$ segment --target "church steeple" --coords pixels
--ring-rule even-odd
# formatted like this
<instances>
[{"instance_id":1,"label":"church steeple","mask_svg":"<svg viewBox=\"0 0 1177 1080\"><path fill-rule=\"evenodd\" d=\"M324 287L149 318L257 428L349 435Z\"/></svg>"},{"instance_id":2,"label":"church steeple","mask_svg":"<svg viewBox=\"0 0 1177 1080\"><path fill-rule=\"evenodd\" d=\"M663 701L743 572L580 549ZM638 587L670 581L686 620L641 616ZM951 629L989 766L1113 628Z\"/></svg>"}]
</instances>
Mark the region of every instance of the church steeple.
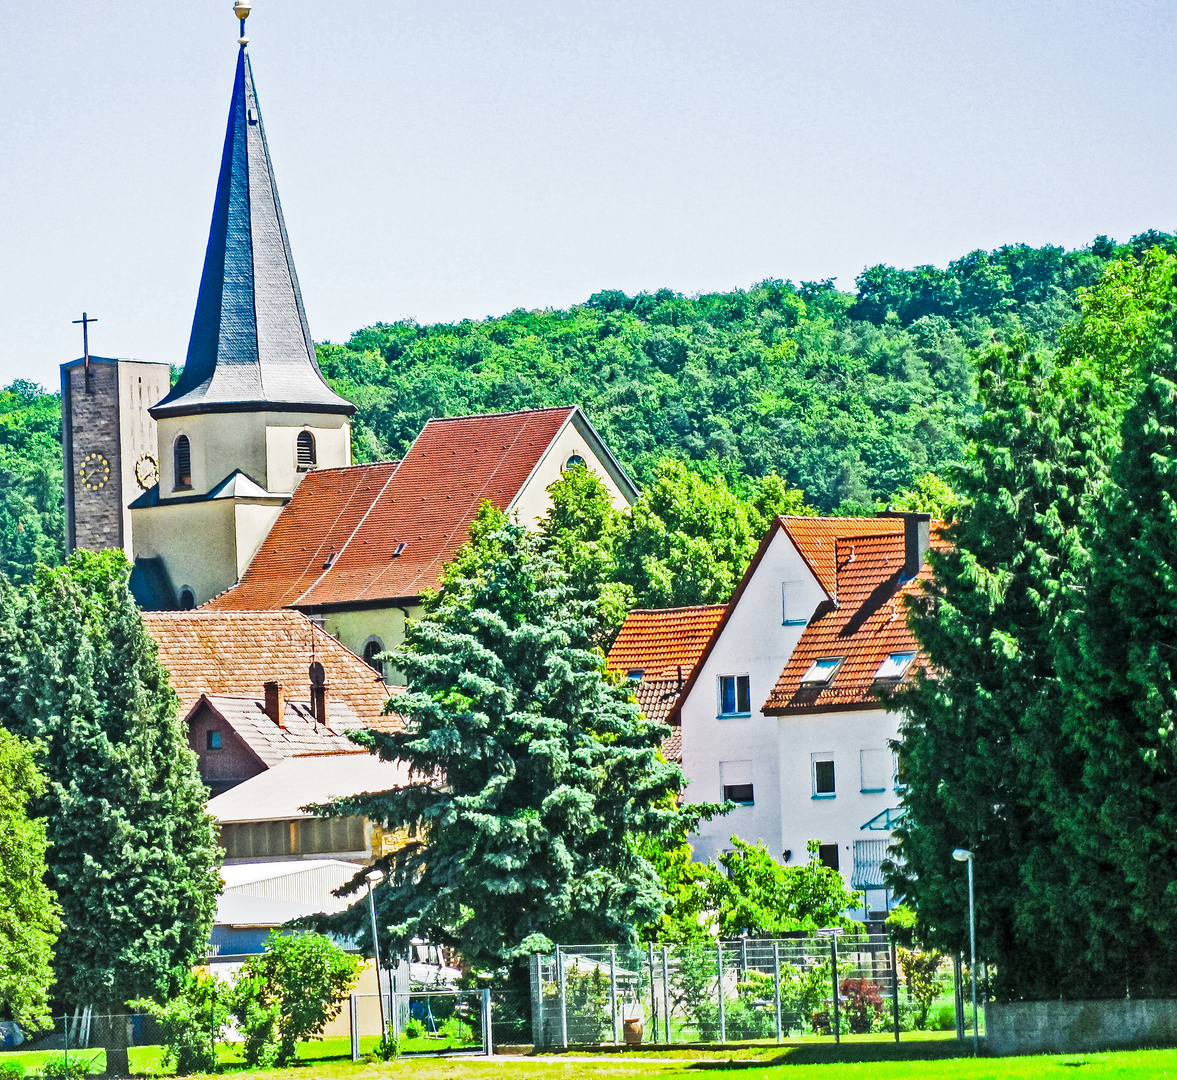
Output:
<instances>
[{"instance_id":1,"label":"church steeple","mask_svg":"<svg viewBox=\"0 0 1177 1080\"><path fill-rule=\"evenodd\" d=\"M239 2L236 7L242 30L234 86L208 244L187 357L181 377L169 394L149 411L155 419L218 412L291 411L351 415L355 407L329 389L318 368L272 170L244 34L248 3Z\"/></svg>"}]
</instances>

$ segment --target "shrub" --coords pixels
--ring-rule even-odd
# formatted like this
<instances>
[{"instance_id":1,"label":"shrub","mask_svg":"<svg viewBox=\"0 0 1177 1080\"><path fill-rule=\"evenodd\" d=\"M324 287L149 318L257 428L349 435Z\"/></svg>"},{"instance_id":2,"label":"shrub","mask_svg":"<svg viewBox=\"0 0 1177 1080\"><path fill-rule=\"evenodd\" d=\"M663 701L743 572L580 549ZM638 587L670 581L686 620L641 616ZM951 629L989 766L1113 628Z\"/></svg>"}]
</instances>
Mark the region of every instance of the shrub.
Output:
<instances>
[{"instance_id":1,"label":"shrub","mask_svg":"<svg viewBox=\"0 0 1177 1080\"><path fill-rule=\"evenodd\" d=\"M931 952L918 952L899 947L897 951L899 966L903 973L909 994L919 1008L916 1020L916 1029L923 1030L927 1027L929 1010L933 1001L941 993L937 976L945 955Z\"/></svg>"},{"instance_id":2,"label":"shrub","mask_svg":"<svg viewBox=\"0 0 1177 1080\"><path fill-rule=\"evenodd\" d=\"M878 985L872 981L864 979L844 979L840 987L840 993L845 1001L844 1009L850 1029L854 1033L864 1034L869 1033L882 1013L883 1001Z\"/></svg>"},{"instance_id":3,"label":"shrub","mask_svg":"<svg viewBox=\"0 0 1177 1080\"><path fill-rule=\"evenodd\" d=\"M152 1016L163 1028L165 1048L163 1064L175 1066L179 1075L216 1071L219 1065L216 1045L221 1039L229 1016L232 993L230 986L215 976L191 974L182 985L178 994L162 1005L147 999L130 1002L131 1006Z\"/></svg>"},{"instance_id":4,"label":"shrub","mask_svg":"<svg viewBox=\"0 0 1177 1080\"><path fill-rule=\"evenodd\" d=\"M19 1061L13 1060L0 1063L0 1080L23 1080L25 1073L24 1065Z\"/></svg>"},{"instance_id":5,"label":"shrub","mask_svg":"<svg viewBox=\"0 0 1177 1080\"><path fill-rule=\"evenodd\" d=\"M289 1064L294 1058L297 1043L319 1033L340 1012L344 1000L358 978L362 961L348 954L323 935L304 933L283 936L274 931L268 938L264 953L249 957L242 966L232 997L232 1012L246 1036L244 1052L247 1065L255 1068Z\"/></svg>"},{"instance_id":6,"label":"shrub","mask_svg":"<svg viewBox=\"0 0 1177 1080\"><path fill-rule=\"evenodd\" d=\"M44 1080L83 1080L95 1064L99 1056L100 1051L87 1060L77 1053L69 1054L63 1053L50 1056L43 1061L41 1067L41 1075Z\"/></svg>"}]
</instances>

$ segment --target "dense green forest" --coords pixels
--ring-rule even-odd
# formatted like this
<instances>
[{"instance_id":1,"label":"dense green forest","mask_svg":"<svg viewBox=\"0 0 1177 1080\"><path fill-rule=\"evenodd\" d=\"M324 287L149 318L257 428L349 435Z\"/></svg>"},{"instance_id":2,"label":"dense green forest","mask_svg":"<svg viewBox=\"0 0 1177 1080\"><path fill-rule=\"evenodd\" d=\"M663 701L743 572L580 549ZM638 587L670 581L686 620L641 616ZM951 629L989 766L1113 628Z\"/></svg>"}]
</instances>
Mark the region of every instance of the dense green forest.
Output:
<instances>
[{"instance_id":1,"label":"dense green forest","mask_svg":"<svg viewBox=\"0 0 1177 1080\"><path fill-rule=\"evenodd\" d=\"M1177 252L1177 237L1149 231L1120 246L1103 236L1082 250L1016 245L972 253L942 269L923 265L907 271L879 264L863 271L852 294L824 282L766 281L746 289L688 297L666 290L633 296L606 290L567 310L515 311L501 317L424 326L412 321L375 325L356 332L347 343L318 346L323 371L338 391L357 403L354 444L356 461L400 456L429 417L578 402L637 481L650 483L662 458L680 459L707 477L723 476L736 493L755 499L758 479L776 471L821 512L849 511L887 499L931 471L942 475L958 461L977 411L972 353L1019 330L1048 350L1077 311L1078 290L1095 284L1110 261L1157 247ZM64 550L59 398L21 380L0 392L0 569L18 581L27 580L36 561L58 562Z\"/></svg>"}]
</instances>

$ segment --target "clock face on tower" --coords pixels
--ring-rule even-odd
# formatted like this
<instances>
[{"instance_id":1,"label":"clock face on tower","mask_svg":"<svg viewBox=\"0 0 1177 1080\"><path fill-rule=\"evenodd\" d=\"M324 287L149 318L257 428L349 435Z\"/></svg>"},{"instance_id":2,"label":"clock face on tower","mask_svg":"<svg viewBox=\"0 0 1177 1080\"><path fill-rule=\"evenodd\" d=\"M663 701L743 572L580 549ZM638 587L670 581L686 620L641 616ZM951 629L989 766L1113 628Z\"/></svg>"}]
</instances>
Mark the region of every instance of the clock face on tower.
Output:
<instances>
[{"instance_id":1,"label":"clock face on tower","mask_svg":"<svg viewBox=\"0 0 1177 1080\"><path fill-rule=\"evenodd\" d=\"M110 465L108 461L101 453L92 452L85 455L78 470L78 476L86 490L94 491L102 489L110 478Z\"/></svg>"},{"instance_id":2,"label":"clock face on tower","mask_svg":"<svg viewBox=\"0 0 1177 1080\"><path fill-rule=\"evenodd\" d=\"M149 490L159 482L159 472L158 461L152 453L143 453L137 460L135 464L135 471L136 481L143 490Z\"/></svg>"}]
</instances>

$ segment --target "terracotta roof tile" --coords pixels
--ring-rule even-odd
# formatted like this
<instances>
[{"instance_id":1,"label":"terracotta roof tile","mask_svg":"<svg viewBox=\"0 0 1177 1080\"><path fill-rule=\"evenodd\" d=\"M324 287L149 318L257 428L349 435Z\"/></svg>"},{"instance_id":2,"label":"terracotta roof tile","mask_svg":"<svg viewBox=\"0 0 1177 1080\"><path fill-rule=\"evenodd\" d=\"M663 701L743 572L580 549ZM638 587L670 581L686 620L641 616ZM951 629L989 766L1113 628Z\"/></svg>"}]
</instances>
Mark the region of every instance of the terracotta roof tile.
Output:
<instances>
[{"instance_id":1,"label":"terracotta roof tile","mask_svg":"<svg viewBox=\"0 0 1177 1080\"><path fill-rule=\"evenodd\" d=\"M501 414L430 420L399 465L391 463L312 472L305 477L237 585L206 604L201 610L273 609L283 607L317 608L331 605L414 597L438 585L441 570L468 537L469 526L484 499L503 509L512 502L552 442L576 410L569 406Z\"/></svg>"},{"instance_id":2,"label":"terracotta roof tile","mask_svg":"<svg viewBox=\"0 0 1177 1080\"><path fill-rule=\"evenodd\" d=\"M890 654L915 652L916 657L903 674L905 679L921 666L923 658L907 621L906 600L931 573L926 564L916 579L901 584L904 561L903 519L821 519L835 528L822 533L823 549L828 546L838 604L824 602L803 632L763 709L766 714L828 711L849 708L878 708L876 672ZM828 683L803 685L800 679L817 659L844 658ZM869 520L875 528L860 529L861 522ZM933 543L939 545L936 531L938 523L933 523ZM791 530L795 518L786 523Z\"/></svg>"},{"instance_id":3,"label":"terracotta roof tile","mask_svg":"<svg viewBox=\"0 0 1177 1080\"><path fill-rule=\"evenodd\" d=\"M889 535L898 531L902 535L902 524L896 526L896 518L846 518L782 516L779 520L802 556L809 565L818 581L830 597L836 599L837 581L835 566L835 546L839 537L850 536Z\"/></svg>"},{"instance_id":4,"label":"terracotta roof tile","mask_svg":"<svg viewBox=\"0 0 1177 1080\"><path fill-rule=\"evenodd\" d=\"M646 719L655 722L666 723L676 703L681 685L676 678L670 679L644 679L640 681L633 680L632 689Z\"/></svg>"},{"instance_id":5,"label":"terracotta roof tile","mask_svg":"<svg viewBox=\"0 0 1177 1080\"><path fill-rule=\"evenodd\" d=\"M675 609L637 610L630 612L607 657L607 666L625 675L631 670L641 670L646 679L677 678L680 666L684 680L689 677L726 610L726 605L705 605Z\"/></svg>"},{"instance_id":6,"label":"terracotta roof tile","mask_svg":"<svg viewBox=\"0 0 1177 1080\"><path fill-rule=\"evenodd\" d=\"M181 716L186 716L202 695L256 700L263 698L265 681L281 682L284 695L296 702L309 697L309 666L314 660L323 664L328 686L328 725L341 731L336 722L357 718L363 727L397 727L399 720L381 715L390 691L369 665L300 613L291 611L211 612L204 609L189 612L144 612L146 630L159 642L159 660L171 673L171 684L179 696Z\"/></svg>"}]
</instances>

